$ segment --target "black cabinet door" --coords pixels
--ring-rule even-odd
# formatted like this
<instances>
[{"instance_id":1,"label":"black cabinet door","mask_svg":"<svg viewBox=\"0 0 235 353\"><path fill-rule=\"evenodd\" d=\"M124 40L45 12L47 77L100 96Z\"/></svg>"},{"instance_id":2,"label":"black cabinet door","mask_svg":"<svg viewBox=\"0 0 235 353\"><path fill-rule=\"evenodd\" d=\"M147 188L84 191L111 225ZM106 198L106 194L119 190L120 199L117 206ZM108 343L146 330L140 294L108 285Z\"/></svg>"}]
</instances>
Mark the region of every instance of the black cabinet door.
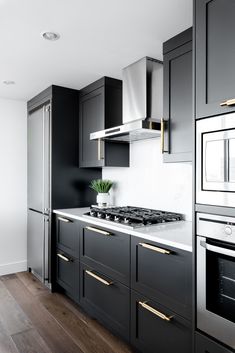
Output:
<instances>
[{"instance_id":1,"label":"black cabinet door","mask_svg":"<svg viewBox=\"0 0 235 353\"><path fill-rule=\"evenodd\" d=\"M84 225L81 225L80 230L81 248L80 246L81 261L110 277L130 287L130 235L108 230L104 228L88 224Z\"/></svg>"},{"instance_id":2,"label":"black cabinet door","mask_svg":"<svg viewBox=\"0 0 235 353\"><path fill-rule=\"evenodd\" d=\"M86 87L80 92L79 107L79 166L85 168L109 166L125 167L129 167L129 144L127 143L110 142L98 140L90 141L90 133L118 126L122 124L122 81L106 77L104 77Z\"/></svg>"},{"instance_id":3,"label":"black cabinet door","mask_svg":"<svg viewBox=\"0 0 235 353\"><path fill-rule=\"evenodd\" d=\"M65 290L66 294L76 301L77 303L79 300L79 260L75 259L59 249L57 249L56 254L56 278L57 284L58 284Z\"/></svg>"},{"instance_id":4,"label":"black cabinet door","mask_svg":"<svg viewBox=\"0 0 235 353\"><path fill-rule=\"evenodd\" d=\"M235 4L234 0L195 0L196 54L196 117L198 118L227 113L235 110L235 104L221 106L220 104L229 100L235 98L235 72L234 68L235 56L235 43L234 39L235 27L234 15L235 11Z\"/></svg>"},{"instance_id":5,"label":"black cabinet door","mask_svg":"<svg viewBox=\"0 0 235 353\"><path fill-rule=\"evenodd\" d=\"M136 237L132 237L131 242L131 276L132 288L142 293L148 297L164 305L179 314L191 320L192 310L192 253L149 241Z\"/></svg>"},{"instance_id":6,"label":"black cabinet door","mask_svg":"<svg viewBox=\"0 0 235 353\"><path fill-rule=\"evenodd\" d=\"M195 353L232 353L232 349L231 352L229 349L225 348L217 343L216 343L210 339L205 336L201 335L203 334L196 333L195 336Z\"/></svg>"},{"instance_id":7,"label":"black cabinet door","mask_svg":"<svg viewBox=\"0 0 235 353\"><path fill-rule=\"evenodd\" d=\"M79 257L79 222L73 219L63 216L57 215L56 218L56 246L63 251L64 251L68 254L77 258Z\"/></svg>"},{"instance_id":8,"label":"black cabinet door","mask_svg":"<svg viewBox=\"0 0 235 353\"><path fill-rule=\"evenodd\" d=\"M192 352L192 335L190 322L172 312L168 309L157 303L152 301L145 297L133 291L132 290L131 299L131 343L140 351L144 353L171 353L175 352L180 353L188 353Z\"/></svg>"},{"instance_id":9,"label":"black cabinet door","mask_svg":"<svg viewBox=\"0 0 235 353\"><path fill-rule=\"evenodd\" d=\"M130 292L129 288L110 278L99 272L98 272L86 265L81 263L80 280L81 285L80 292L80 305L93 317L97 319L101 322L108 328L125 339L129 341L129 334L130 324L129 320L130 312Z\"/></svg>"},{"instance_id":10,"label":"black cabinet door","mask_svg":"<svg viewBox=\"0 0 235 353\"><path fill-rule=\"evenodd\" d=\"M168 45L174 46L174 42L177 47L164 55L163 68L164 66L164 111L165 129L164 138L165 136L164 151L166 151L163 156L164 162L179 162L192 161L192 131L193 111L192 100L193 96L192 91L193 86L192 79L193 72L192 69L192 32L191 28L182 34L182 41L190 40L180 46L181 34L169 40L164 47Z\"/></svg>"},{"instance_id":11,"label":"black cabinet door","mask_svg":"<svg viewBox=\"0 0 235 353\"><path fill-rule=\"evenodd\" d=\"M79 163L80 167L100 167L104 165L104 146L102 141L99 142L90 140L90 133L104 129L105 127L104 115L105 113L104 109L105 105L105 97L104 86L103 86L85 95L80 97L79 120Z\"/></svg>"}]
</instances>

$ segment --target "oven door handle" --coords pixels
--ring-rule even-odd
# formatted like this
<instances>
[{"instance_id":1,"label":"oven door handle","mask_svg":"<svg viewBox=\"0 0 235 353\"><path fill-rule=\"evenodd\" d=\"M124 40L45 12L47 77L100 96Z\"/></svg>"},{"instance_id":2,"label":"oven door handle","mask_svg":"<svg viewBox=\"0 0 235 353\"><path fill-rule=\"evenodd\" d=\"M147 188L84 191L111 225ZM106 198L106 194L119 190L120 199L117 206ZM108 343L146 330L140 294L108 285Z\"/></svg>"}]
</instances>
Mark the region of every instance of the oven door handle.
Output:
<instances>
[{"instance_id":1,"label":"oven door handle","mask_svg":"<svg viewBox=\"0 0 235 353\"><path fill-rule=\"evenodd\" d=\"M235 251L230 249L224 248L220 248L220 247L209 244L208 244L204 241L200 241L200 245L206 249L207 250L217 253L233 257L235 257Z\"/></svg>"}]
</instances>

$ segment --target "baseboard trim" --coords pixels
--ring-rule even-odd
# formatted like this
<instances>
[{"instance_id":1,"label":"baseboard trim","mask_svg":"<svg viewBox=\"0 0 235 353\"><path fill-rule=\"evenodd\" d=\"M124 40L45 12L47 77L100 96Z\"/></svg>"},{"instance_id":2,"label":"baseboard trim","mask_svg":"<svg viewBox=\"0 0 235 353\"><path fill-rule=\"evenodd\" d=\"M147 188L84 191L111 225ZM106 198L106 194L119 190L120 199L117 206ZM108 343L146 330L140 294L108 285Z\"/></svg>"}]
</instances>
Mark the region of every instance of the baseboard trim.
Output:
<instances>
[{"instance_id":1,"label":"baseboard trim","mask_svg":"<svg viewBox=\"0 0 235 353\"><path fill-rule=\"evenodd\" d=\"M26 271L27 269L27 262L26 260L24 261L11 263L5 264L0 265L0 276L5 275L11 274L19 272Z\"/></svg>"}]
</instances>

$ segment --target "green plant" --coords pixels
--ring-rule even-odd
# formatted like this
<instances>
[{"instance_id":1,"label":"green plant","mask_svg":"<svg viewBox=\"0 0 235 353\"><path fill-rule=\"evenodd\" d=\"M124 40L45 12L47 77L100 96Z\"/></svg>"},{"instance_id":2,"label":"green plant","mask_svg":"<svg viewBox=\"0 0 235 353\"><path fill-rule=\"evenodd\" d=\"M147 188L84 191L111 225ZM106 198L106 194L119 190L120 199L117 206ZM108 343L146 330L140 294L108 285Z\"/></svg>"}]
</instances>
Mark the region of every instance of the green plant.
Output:
<instances>
[{"instance_id":1,"label":"green plant","mask_svg":"<svg viewBox=\"0 0 235 353\"><path fill-rule=\"evenodd\" d=\"M92 180L90 186L90 188L97 192L98 193L108 193L111 188L112 188L113 184L113 182L109 180L106 180L98 179L96 180Z\"/></svg>"}]
</instances>

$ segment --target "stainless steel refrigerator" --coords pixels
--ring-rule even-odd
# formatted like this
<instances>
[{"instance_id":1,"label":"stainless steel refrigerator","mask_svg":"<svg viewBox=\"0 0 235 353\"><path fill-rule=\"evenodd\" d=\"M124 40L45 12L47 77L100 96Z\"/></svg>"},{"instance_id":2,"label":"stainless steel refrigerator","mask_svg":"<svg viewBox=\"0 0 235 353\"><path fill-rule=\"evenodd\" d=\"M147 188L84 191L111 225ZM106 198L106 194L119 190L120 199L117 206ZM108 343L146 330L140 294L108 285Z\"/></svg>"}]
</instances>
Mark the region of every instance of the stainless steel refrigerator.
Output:
<instances>
[{"instance_id":1,"label":"stainless steel refrigerator","mask_svg":"<svg viewBox=\"0 0 235 353\"><path fill-rule=\"evenodd\" d=\"M27 246L28 250L28 267L44 284L49 282L48 274L49 276L49 252L51 221L51 194L50 190L51 171L50 165L51 153L51 129L50 104L42 106L34 111L30 112L28 116L28 238L27 236L28 242Z\"/></svg>"},{"instance_id":2,"label":"stainless steel refrigerator","mask_svg":"<svg viewBox=\"0 0 235 353\"><path fill-rule=\"evenodd\" d=\"M79 168L79 143L78 139L79 133L79 91L63 87L52 85L31 99L28 103L28 226L27 243L28 270L50 287L56 285L56 233L55 224L53 221L53 209L80 207L90 206L95 200L95 193L89 188L90 180L101 178L101 170L89 168Z\"/></svg>"}]
</instances>

